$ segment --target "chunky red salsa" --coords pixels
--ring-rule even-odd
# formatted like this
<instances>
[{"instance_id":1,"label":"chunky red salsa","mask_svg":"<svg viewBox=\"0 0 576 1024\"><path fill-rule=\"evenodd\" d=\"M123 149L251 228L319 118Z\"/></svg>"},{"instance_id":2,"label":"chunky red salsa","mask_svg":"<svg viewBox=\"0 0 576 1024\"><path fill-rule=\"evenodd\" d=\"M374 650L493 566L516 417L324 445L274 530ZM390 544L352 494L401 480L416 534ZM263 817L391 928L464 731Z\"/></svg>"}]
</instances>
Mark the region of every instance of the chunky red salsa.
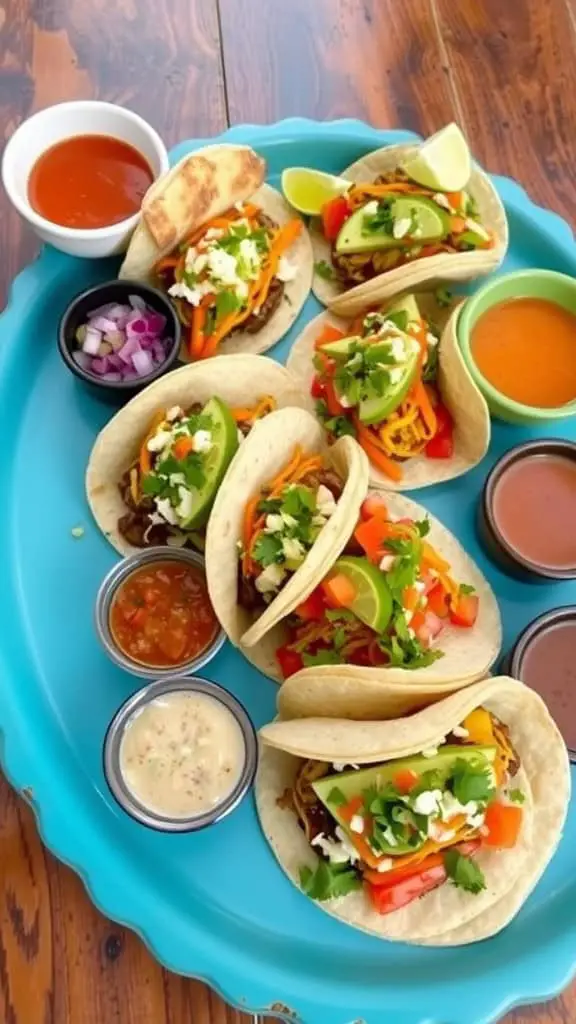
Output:
<instances>
[{"instance_id":1,"label":"chunky red salsa","mask_svg":"<svg viewBox=\"0 0 576 1024\"><path fill-rule=\"evenodd\" d=\"M149 667L168 667L182 664L200 655L213 641L218 631L218 622L209 599L205 575L201 568L181 561L167 559L136 570L118 587L110 609L110 628L114 641L126 656Z\"/></svg>"}]
</instances>

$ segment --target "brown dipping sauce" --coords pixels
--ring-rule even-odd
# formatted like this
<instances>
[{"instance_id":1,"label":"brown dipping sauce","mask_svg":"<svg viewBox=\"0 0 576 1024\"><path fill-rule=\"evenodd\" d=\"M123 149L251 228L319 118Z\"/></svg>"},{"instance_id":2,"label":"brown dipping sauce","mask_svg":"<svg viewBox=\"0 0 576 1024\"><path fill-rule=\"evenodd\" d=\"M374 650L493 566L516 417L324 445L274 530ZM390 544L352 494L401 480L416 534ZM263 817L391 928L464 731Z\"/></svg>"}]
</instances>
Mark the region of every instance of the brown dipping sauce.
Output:
<instances>
[{"instance_id":1,"label":"brown dipping sauce","mask_svg":"<svg viewBox=\"0 0 576 1024\"><path fill-rule=\"evenodd\" d=\"M513 659L512 672L542 696L558 726L571 753L576 755L576 610L573 616L567 615L535 632L522 651L516 668Z\"/></svg>"},{"instance_id":2,"label":"brown dipping sauce","mask_svg":"<svg viewBox=\"0 0 576 1024\"><path fill-rule=\"evenodd\" d=\"M28 183L28 199L34 211L55 224L75 229L97 229L118 223L130 217L140 209L142 199L155 178L148 163L138 150L120 139L103 135L81 135L65 139L46 150L33 166Z\"/></svg>"},{"instance_id":3,"label":"brown dipping sauce","mask_svg":"<svg viewBox=\"0 0 576 1024\"><path fill-rule=\"evenodd\" d=\"M531 455L512 461L495 484L492 505L493 515L502 537L517 554L534 564L553 569L572 569L576 567L576 461L562 455L548 453Z\"/></svg>"}]
</instances>

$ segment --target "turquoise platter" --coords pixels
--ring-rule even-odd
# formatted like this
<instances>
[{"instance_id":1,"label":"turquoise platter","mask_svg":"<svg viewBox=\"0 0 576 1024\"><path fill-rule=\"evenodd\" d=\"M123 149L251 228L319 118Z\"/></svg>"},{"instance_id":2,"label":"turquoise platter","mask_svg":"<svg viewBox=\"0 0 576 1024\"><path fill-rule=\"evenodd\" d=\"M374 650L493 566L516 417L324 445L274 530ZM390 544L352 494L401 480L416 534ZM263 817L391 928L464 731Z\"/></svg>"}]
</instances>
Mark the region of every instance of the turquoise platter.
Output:
<instances>
[{"instance_id":1,"label":"turquoise platter","mask_svg":"<svg viewBox=\"0 0 576 1024\"><path fill-rule=\"evenodd\" d=\"M514 1005L548 998L560 991L576 970L576 806L571 807L564 839L544 877L514 923L495 939L461 949L434 950L380 942L332 920L291 886L280 871L259 830L252 799L221 824L197 835L169 836L148 831L122 813L110 797L103 777L101 750L106 726L118 706L137 686L137 681L110 664L98 644L93 626L93 603L99 583L117 557L91 521L84 497L84 469L94 438L111 413L65 370L55 347L59 314L75 293L116 273L115 262L83 262L47 248L15 281L6 310L0 319L0 475L3 499L0 508L0 562L2 569L0 660L0 721L3 768L12 784L32 802L45 845L80 874L92 900L105 914L137 931L157 958L171 970L203 979L236 1007L256 1012L286 1007L304 1024L383 1024L489 1024ZM474 533L474 514L482 482L495 459L515 442L544 435L544 430L495 425L489 454L477 470L416 496L456 534L486 573L501 603L507 646L530 619L553 606L576 603L576 583L530 586L509 580L485 558ZM336 173L370 149L415 138L411 133L376 130L353 120L322 124L296 119L267 127L237 126L221 139L251 144L267 158L272 185L287 165L311 165ZM576 245L570 229L559 217L534 205L520 186L505 178L494 178L510 220L511 245L504 269L539 266L576 275ZM276 689L227 644L205 674L230 688L244 702L258 727L273 716ZM318 311L311 297L290 334L269 353L283 362L302 325ZM567 421L554 427L555 434L576 439L576 426ZM190 140L173 150L173 160L203 143ZM79 524L86 529L80 540L70 533Z\"/></svg>"}]
</instances>

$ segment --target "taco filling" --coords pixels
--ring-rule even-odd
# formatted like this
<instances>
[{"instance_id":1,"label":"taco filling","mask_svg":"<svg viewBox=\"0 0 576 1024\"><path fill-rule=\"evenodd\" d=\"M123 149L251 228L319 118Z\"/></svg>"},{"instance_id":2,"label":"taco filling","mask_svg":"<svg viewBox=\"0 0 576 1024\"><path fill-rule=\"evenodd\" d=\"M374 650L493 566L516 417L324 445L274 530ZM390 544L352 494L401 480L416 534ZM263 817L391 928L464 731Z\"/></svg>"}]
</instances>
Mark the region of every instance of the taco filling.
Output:
<instances>
[{"instance_id":1,"label":"taco filling","mask_svg":"<svg viewBox=\"0 0 576 1024\"><path fill-rule=\"evenodd\" d=\"M431 256L447 253L455 254L494 248L495 236L480 222L477 202L465 188L458 192L444 192L431 190L413 181L402 167L378 176L372 183L355 183L346 193L331 200L322 207L321 222L323 236L331 244L331 264L316 269L323 275L337 281L347 289L364 282L392 269Z\"/></svg>"},{"instance_id":2,"label":"taco filling","mask_svg":"<svg viewBox=\"0 0 576 1024\"><path fill-rule=\"evenodd\" d=\"M188 331L187 352L189 359L196 360L215 355L221 342L240 329L249 333L257 333L267 324L283 300L285 284L297 277L298 269L290 260L287 254L302 229L301 220L294 219L280 227L252 202L241 203L209 221L186 238L175 251L159 260L154 270L170 296L174 299L180 320Z\"/></svg>"},{"instance_id":3,"label":"taco filling","mask_svg":"<svg viewBox=\"0 0 576 1024\"><path fill-rule=\"evenodd\" d=\"M347 433L356 438L374 466L395 482L402 480L402 462L420 456L432 459L450 459L454 452L453 421L450 413L442 402L437 384L439 330L421 316L415 297L409 294L392 305L368 313L355 321L347 334L328 324L315 342L314 373L310 394L316 399L316 411L332 440ZM443 291L439 296L444 303L451 301Z\"/></svg>"},{"instance_id":4,"label":"taco filling","mask_svg":"<svg viewBox=\"0 0 576 1024\"><path fill-rule=\"evenodd\" d=\"M290 576L301 567L319 535L336 509L344 484L337 472L329 466L322 454L308 454L298 444L289 463L248 502L244 515L243 534L239 547L238 603L248 611L262 611L278 595Z\"/></svg>"},{"instance_id":5,"label":"taco filling","mask_svg":"<svg viewBox=\"0 0 576 1024\"><path fill-rule=\"evenodd\" d=\"M525 794L513 784L521 762L511 742L508 727L482 707L471 712L438 746L412 756L363 767L302 760L292 788L279 799L279 805L293 809L307 840L319 858L315 869L303 865L300 870L300 886L313 900L324 901L363 888L376 913L389 914L448 882L473 896L486 888L485 876L474 858L480 849L513 849L519 839Z\"/></svg>"},{"instance_id":6,"label":"taco filling","mask_svg":"<svg viewBox=\"0 0 576 1024\"><path fill-rule=\"evenodd\" d=\"M118 529L122 537L131 545L138 547L161 545L193 547L202 550L204 546L204 528L218 488L243 436L247 434L255 421L275 409L276 401L269 396L264 396L251 408L231 408L218 397L211 398L205 405L195 404L186 410L178 406L158 411L151 423L149 430L142 442L138 457L123 475L118 485L123 502L128 511L118 519Z\"/></svg>"},{"instance_id":7,"label":"taco filling","mask_svg":"<svg viewBox=\"0 0 576 1024\"><path fill-rule=\"evenodd\" d=\"M428 518L417 521L407 518L391 520L383 496L371 495L363 503L360 520L344 552L320 585L286 618L287 640L275 653L283 679L312 665L346 664L373 667L386 666L412 670L425 667L442 657L442 633L447 627L472 628L478 616L479 598L471 585L456 582L450 574L450 566L426 539L429 529Z\"/></svg>"}]
</instances>

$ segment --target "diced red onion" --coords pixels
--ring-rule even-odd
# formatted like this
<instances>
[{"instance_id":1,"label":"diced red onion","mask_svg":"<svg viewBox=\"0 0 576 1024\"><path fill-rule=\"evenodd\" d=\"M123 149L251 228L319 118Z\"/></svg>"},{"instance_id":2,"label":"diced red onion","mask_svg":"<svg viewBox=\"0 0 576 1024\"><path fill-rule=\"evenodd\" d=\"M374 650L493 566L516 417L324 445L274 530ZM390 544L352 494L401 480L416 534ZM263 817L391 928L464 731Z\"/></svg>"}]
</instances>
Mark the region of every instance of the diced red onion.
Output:
<instances>
[{"instance_id":1,"label":"diced red onion","mask_svg":"<svg viewBox=\"0 0 576 1024\"><path fill-rule=\"evenodd\" d=\"M77 336L77 343L80 347L71 354L81 368L105 381L131 381L148 376L165 361L170 339L161 337L168 321L162 314L148 307L139 295L130 295L128 304L108 303L89 313L86 322L79 327L80 341Z\"/></svg>"}]
</instances>

